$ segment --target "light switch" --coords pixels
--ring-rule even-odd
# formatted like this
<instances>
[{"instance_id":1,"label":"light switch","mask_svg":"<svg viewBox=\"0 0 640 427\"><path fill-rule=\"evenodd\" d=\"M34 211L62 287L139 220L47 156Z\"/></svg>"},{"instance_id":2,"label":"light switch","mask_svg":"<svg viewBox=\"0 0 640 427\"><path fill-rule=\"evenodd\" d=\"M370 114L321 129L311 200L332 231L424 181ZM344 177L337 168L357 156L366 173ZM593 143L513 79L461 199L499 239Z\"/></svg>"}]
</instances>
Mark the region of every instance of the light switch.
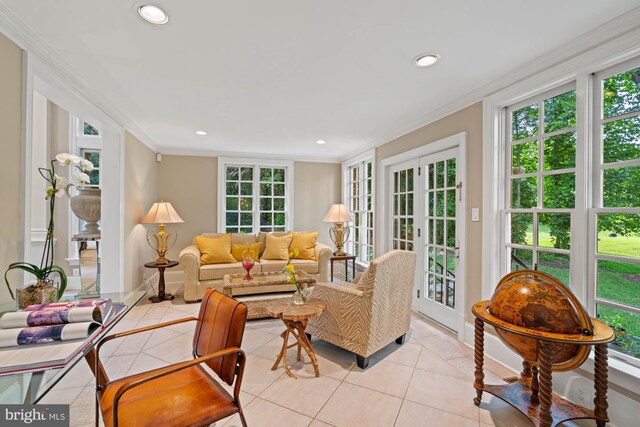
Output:
<instances>
[{"instance_id":1,"label":"light switch","mask_svg":"<svg viewBox=\"0 0 640 427\"><path fill-rule=\"evenodd\" d=\"M474 222L478 222L479 220L479 208L472 208L472 221Z\"/></svg>"}]
</instances>

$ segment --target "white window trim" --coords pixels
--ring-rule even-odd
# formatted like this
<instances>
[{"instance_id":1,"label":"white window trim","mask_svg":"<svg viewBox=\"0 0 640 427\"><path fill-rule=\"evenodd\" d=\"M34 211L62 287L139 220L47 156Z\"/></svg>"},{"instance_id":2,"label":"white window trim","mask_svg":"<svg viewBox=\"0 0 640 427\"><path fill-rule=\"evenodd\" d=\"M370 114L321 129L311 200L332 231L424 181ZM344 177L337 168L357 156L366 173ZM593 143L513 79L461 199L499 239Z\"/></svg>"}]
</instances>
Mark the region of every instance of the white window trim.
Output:
<instances>
[{"instance_id":1,"label":"white window trim","mask_svg":"<svg viewBox=\"0 0 640 427\"><path fill-rule=\"evenodd\" d=\"M256 168L263 167L286 168L285 183L286 190L285 199L285 213L286 211L285 226L285 230L295 230L294 221L294 205L293 201L294 189L294 161L288 160L270 159L266 159L246 157L218 157L218 173L217 178L218 182L217 189L217 228L219 233L223 233L226 229L225 218L225 211L226 201L225 197L226 191L226 176L225 172L226 166L252 166Z\"/></svg>"},{"instance_id":2,"label":"white window trim","mask_svg":"<svg viewBox=\"0 0 640 427\"><path fill-rule=\"evenodd\" d=\"M584 108L593 104L592 81L592 73L610 68L640 55L640 29L635 29L623 36L608 40L595 48L575 56L544 71L497 92L483 100L483 204L482 299L489 299L505 268L501 254L505 235L504 224L500 217L501 210L505 208L505 199L501 190L506 180L505 171L507 130L506 118L503 112L506 107L572 81L576 81L577 117L577 141L583 141L585 147L577 164L589 164L592 154L592 142L590 138L593 124L590 108ZM637 379L638 368L624 363L611 363L610 381L638 393L640 389ZM587 310L593 314L594 307L593 291L587 282L586 277L581 277L572 289L581 301L585 301ZM581 201L576 200L576 212L586 210L591 204L592 191L590 179L584 179L588 186ZM590 248L585 235L577 232L575 245L583 251L586 259ZM581 166L576 172L576 178L592 173ZM587 275L587 270L578 274ZM637 380L629 381L630 376Z\"/></svg>"},{"instance_id":3,"label":"white window trim","mask_svg":"<svg viewBox=\"0 0 640 427\"><path fill-rule=\"evenodd\" d=\"M349 180L348 174L350 167L361 164L362 163L371 162L372 166L372 210L374 222L372 226L374 235L374 241L369 243L373 246L373 260L378 254L376 242L377 231L376 226L377 222L376 207L376 172L375 149L370 149L361 153L342 162L342 203L348 206L349 191L346 184ZM356 263L361 266L366 267L370 264L369 263L356 258Z\"/></svg>"}]
</instances>

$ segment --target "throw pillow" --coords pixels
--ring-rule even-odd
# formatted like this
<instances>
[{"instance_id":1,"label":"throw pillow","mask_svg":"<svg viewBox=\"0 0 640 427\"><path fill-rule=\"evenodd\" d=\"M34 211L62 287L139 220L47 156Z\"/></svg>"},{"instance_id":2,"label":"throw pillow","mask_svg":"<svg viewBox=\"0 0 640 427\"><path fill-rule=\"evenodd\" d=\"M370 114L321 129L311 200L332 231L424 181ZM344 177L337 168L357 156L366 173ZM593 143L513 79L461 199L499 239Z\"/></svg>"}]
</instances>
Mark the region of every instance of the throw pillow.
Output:
<instances>
[{"instance_id":1,"label":"throw pillow","mask_svg":"<svg viewBox=\"0 0 640 427\"><path fill-rule=\"evenodd\" d=\"M264 252L262 256L263 259L274 260L287 260L289 253L289 248L294 235L289 234L279 237L275 236L271 234L266 234L266 247Z\"/></svg>"},{"instance_id":2,"label":"throw pillow","mask_svg":"<svg viewBox=\"0 0 640 427\"><path fill-rule=\"evenodd\" d=\"M294 258L299 259L315 261L315 248L318 232L304 233L294 233L292 241L290 245L290 251L294 249L294 248L298 248L299 252L298 256Z\"/></svg>"},{"instance_id":3,"label":"throw pillow","mask_svg":"<svg viewBox=\"0 0 640 427\"><path fill-rule=\"evenodd\" d=\"M231 234L227 234L219 237L210 237L196 236L195 240L201 254L201 263L204 264L233 263L237 262L231 254Z\"/></svg>"},{"instance_id":4,"label":"throw pillow","mask_svg":"<svg viewBox=\"0 0 640 427\"><path fill-rule=\"evenodd\" d=\"M260 249L260 242L240 245L236 244L232 244L231 252L236 261L242 261L243 257L243 253L246 251L252 251L252 257L254 260L258 260Z\"/></svg>"}]
</instances>

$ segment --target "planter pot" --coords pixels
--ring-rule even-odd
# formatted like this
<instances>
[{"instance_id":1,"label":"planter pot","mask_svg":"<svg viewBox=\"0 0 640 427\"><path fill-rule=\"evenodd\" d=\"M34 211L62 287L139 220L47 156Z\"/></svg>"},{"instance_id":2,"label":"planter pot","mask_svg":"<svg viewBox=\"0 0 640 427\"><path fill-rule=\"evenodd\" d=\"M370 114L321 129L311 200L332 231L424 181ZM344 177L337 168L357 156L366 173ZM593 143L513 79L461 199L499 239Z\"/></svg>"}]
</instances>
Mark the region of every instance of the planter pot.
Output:
<instances>
[{"instance_id":1,"label":"planter pot","mask_svg":"<svg viewBox=\"0 0 640 427\"><path fill-rule=\"evenodd\" d=\"M77 217L86 222L82 231L81 229L80 235L91 235L100 234L98 222L101 218L101 190L94 188L77 188L78 195L70 196L70 205L73 212Z\"/></svg>"},{"instance_id":2,"label":"planter pot","mask_svg":"<svg viewBox=\"0 0 640 427\"><path fill-rule=\"evenodd\" d=\"M57 302L58 298L58 288L57 283L52 280L48 279L44 281L36 280L16 289L16 301L18 309L23 309L30 305L39 304L45 304Z\"/></svg>"}]
</instances>

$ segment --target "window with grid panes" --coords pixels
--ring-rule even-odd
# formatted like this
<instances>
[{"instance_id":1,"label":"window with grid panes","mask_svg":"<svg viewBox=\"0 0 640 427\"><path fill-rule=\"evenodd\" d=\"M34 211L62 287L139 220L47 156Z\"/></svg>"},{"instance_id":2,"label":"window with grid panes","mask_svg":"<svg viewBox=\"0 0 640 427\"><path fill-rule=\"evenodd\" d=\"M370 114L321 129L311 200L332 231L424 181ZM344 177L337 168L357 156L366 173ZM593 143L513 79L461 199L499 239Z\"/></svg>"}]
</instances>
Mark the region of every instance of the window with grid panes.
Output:
<instances>
[{"instance_id":1,"label":"window with grid panes","mask_svg":"<svg viewBox=\"0 0 640 427\"><path fill-rule=\"evenodd\" d=\"M345 246L347 252L356 256L359 261L366 263L370 262L374 258L373 209L373 162L370 160L365 160L352 165L347 168L345 180L345 192L346 204L353 217L353 221L349 225L350 230L348 239Z\"/></svg>"},{"instance_id":2,"label":"window with grid panes","mask_svg":"<svg viewBox=\"0 0 640 427\"><path fill-rule=\"evenodd\" d=\"M510 137L508 143L508 151L510 162L508 170L508 197L506 213L509 233L506 246L509 253L511 270L536 269L549 273L568 285L570 284L572 217L575 209L576 163L576 96L574 88L565 88L527 101L507 110L510 121Z\"/></svg>"},{"instance_id":3,"label":"window with grid panes","mask_svg":"<svg viewBox=\"0 0 640 427\"><path fill-rule=\"evenodd\" d=\"M225 164L224 228L226 232L243 233L251 233L261 231L284 231L288 229L288 215L286 210L288 193L287 188L287 167L262 166L258 164L250 165L233 165Z\"/></svg>"},{"instance_id":4,"label":"window with grid panes","mask_svg":"<svg viewBox=\"0 0 640 427\"><path fill-rule=\"evenodd\" d=\"M615 328L617 338L610 344L610 348L625 355L632 364L640 365L640 351L640 73L639 60L632 66L616 67L598 74L595 81L593 180L593 208L590 213L589 227L594 236L590 264L594 266L595 308L599 318Z\"/></svg>"},{"instance_id":5,"label":"window with grid panes","mask_svg":"<svg viewBox=\"0 0 640 427\"><path fill-rule=\"evenodd\" d=\"M583 302L596 317L613 327L617 337L610 345L614 355L640 367L640 61L636 60L595 74L593 78L593 101L584 93L577 98L584 100L582 105L593 117L592 134L585 140L592 142L591 157L584 155L587 149L576 137L576 92L570 86L520 103L507 109L509 123L508 158L505 219L507 223L506 247L511 269L538 269L549 273L568 285L582 287ZM589 246L588 252L571 245L577 233L585 233ZM583 283L571 283L575 268L587 271ZM576 174L578 165L585 169L584 180ZM575 207L581 197L586 208Z\"/></svg>"}]
</instances>

